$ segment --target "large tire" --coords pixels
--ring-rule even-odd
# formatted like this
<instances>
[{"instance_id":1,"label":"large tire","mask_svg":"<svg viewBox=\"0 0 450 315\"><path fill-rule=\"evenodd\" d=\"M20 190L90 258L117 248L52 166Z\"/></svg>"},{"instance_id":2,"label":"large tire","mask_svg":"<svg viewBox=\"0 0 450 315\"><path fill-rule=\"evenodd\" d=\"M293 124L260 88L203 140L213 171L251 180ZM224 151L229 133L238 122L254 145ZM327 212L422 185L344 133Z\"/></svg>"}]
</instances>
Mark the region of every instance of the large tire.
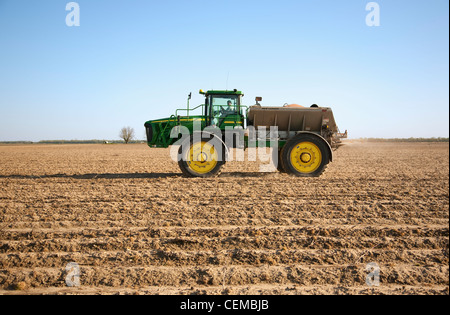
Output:
<instances>
[{"instance_id":1,"label":"large tire","mask_svg":"<svg viewBox=\"0 0 450 315\"><path fill-rule=\"evenodd\" d=\"M152 124L145 124L146 132L147 142L148 144L153 143L154 132Z\"/></svg>"},{"instance_id":2,"label":"large tire","mask_svg":"<svg viewBox=\"0 0 450 315\"><path fill-rule=\"evenodd\" d=\"M280 173L286 173L281 160L281 148L280 150L276 149L272 149L272 160L273 164L277 169Z\"/></svg>"},{"instance_id":3,"label":"large tire","mask_svg":"<svg viewBox=\"0 0 450 315\"><path fill-rule=\"evenodd\" d=\"M287 141L287 142L281 151L281 159L282 167L287 173L302 177L318 177L324 172L330 160L330 154L327 145L324 140L320 139L320 138L310 134L298 134Z\"/></svg>"},{"instance_id":4,"label":"large tire","mask_svg":"<svg viewBox=\"0 0 450 315\"><path fill-rule=\"evenodd\" d=\"M225 148L222 141L216 137L204 135L196 137L192 136L180 146L178 153L178 164L183 174L188 177L201 177L203 178L218 176L222 167L226 161L226 155Z\"/></svg>"}]
</instances>

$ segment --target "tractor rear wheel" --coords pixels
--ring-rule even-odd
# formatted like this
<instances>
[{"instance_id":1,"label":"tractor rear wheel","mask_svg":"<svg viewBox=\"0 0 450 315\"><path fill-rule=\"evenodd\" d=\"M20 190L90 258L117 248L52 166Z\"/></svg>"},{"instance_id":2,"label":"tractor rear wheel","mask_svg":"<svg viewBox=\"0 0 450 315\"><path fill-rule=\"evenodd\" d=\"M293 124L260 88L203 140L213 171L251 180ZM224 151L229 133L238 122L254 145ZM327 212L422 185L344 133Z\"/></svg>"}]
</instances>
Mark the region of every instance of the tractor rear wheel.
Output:
<instances>
[{"instance_id":1,"label":"tractor rear wheel","mask_svg":"<svg viewBox=\"0 0 450 315\"><path fill-rule=\"evenodd\" d=\"M282 150L275 149L272 149L272 160L273 164L277 169L278 171L282 173L286 173L281 160L282 160L281 153Z\"/></svg>"},{"instance_id":2,"label":"tractor rear wheel","mask_svg":"<svg viewBox=\"0 0 450 315\"><path fill-rule=\"evenodd\" d=\"M213 136L210 137L206 136L196 137L192 136L180 146L178 154L178 163L181 170L185 176L192 177L203 177L203 178L216 176L220 174L221 167L225 164L225 148L223 144L220 140Z\"/></svg>"},{"instance_id":3,"label":"tractor rear wheel","mask_svg":"<svg viewBox=\"0 0 450 315\"><path fill-rule=\"evenodd\" d=\"M283 147L281 153L281 159L282 167L287 173L302 177L317 177L322 174L330 160L330 155L326 143L318 137L308 134L298 134L289 140Z\"/></svg>"}]
</instances>

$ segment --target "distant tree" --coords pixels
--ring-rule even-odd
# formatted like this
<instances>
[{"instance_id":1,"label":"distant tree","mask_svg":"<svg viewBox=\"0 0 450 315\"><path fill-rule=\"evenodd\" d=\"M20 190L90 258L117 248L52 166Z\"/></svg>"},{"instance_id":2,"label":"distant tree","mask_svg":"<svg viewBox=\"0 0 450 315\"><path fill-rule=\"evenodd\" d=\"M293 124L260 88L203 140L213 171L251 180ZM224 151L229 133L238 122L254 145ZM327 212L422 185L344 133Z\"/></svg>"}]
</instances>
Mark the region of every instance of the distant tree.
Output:
<instances>
[{"instance_id":1,"label":"distant tree","mask_svg":"<svg viewBox=\"0 0 450 315\"><path fill-rule=\"evenodd\" d=\"M130 141L134 139L135 136L135 132L133 128L129 127L123 127L120 132L119 135L120 138L125 141L126 144Z\"/></svg>"}]
</instances>

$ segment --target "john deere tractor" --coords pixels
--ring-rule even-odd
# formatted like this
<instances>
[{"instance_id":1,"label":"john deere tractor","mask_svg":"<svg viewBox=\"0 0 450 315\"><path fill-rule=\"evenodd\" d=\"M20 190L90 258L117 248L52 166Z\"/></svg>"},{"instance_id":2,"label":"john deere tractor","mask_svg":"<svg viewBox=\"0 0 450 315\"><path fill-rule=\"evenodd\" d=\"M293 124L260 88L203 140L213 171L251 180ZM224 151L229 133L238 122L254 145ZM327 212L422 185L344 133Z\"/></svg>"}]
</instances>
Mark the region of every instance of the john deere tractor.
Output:
<instances>
[{"instance_id":1,"label":"john deere tractor","mask_svg":"<svg viewBox=\"0 0 450 315\"><path fill-rule=\"evenodd\" d=\"M183 174L190 177L209 177L218 175L222 167L230 158L230 149L265 148L269 147L273 148L272 161L279 171L302 177L316 177L321 175L329 162L333 161L333 150L341 145L341 139L347 137L347 132L340 133L334 119L331 108L314 105L308 107L292 104L279 107L265 107L261 106L262 97L256 97L256 105L246 106L242 104L243 92L236 90L221 90L199 91L205 98L205 103L193 108L189 107L190 93L188 97L187 108L176 110L175 114L167 118L147 121L145 124L148 146L166 148L172 145L179 145L178 154L178 163Z\"/></svg>"}]
</instances>

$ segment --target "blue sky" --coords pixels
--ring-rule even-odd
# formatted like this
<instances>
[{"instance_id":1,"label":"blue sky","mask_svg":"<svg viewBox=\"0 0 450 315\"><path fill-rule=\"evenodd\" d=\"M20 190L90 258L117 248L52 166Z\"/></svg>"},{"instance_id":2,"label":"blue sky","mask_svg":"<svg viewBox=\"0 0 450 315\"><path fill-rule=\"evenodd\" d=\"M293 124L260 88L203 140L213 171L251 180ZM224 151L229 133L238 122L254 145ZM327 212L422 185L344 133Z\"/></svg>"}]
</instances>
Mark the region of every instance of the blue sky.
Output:
<instances>
[{"instance_id":1,"label":"blue sky","mask_svg":"<svg viewBox=\"0 0 450 315\"><path fill-rule=\"evenodd\" d=\"M119 130L124 126L134 127L138 138L144 139L144 121L171 116L176 109L186 107L186 96L193 91L192 106L204 102L198 90L236 88L245 92L244 103L254 104L254 96L263 96L263 105L279 106L285 103L314 104L332 107L341 132L348 128L350 138L371 137L449 137L449 4L447 0L413 1L376 1L380 7L380 26L366 26L366 1L361 0L197 1L148 1L79 0L80 27L66 26L66 1L0 0L0 141L63 139L118 139Z\"/></svg>"}]
</instances>

